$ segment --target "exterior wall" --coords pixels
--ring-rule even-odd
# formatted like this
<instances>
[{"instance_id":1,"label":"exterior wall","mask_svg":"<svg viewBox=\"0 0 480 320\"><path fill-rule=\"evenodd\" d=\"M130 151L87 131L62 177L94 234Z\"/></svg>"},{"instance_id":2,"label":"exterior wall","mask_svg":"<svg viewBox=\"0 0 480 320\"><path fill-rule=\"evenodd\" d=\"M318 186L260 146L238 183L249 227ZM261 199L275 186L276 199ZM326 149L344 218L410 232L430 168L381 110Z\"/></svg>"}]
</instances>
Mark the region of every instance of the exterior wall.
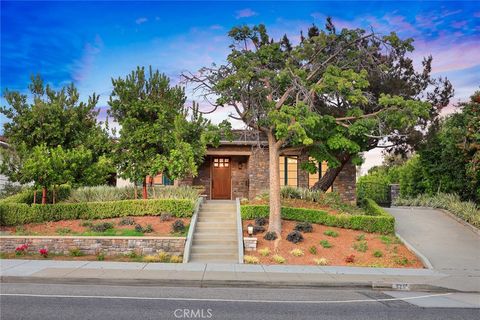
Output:
<instances>
[{"instance_id":1,"label":"exterior wall","mask_svg":"<svg viewBox=\"0 0 480 320\"><path fill-rule=\"evenodd\" d=\"M348 202L355 203L356 201L356 167L349 161L343 168L338 175L333 185L333 191L338 192L340 196L343 200Z\"/></svg>"},{"instance_id":2,"label":"exterior wall","mask_svg":"<svg viewBox=\"0 0 480 320\"><path fill-rule=\"evenodd\" d=\"M179 256L183 255L186 237L83 237L60 236L2 236L0 239L0 251L7 253L14 253L16 248L24 244L29 244L28 252L39 254L38 251L43 248L47 248L50 253L61 254L69 254L69 249L78 248L83 253L87 255L94 255L101 252L106 255L121 255L135 252L138 254L153 254L161 252L167 252L170 254Z\"/></svg>"},{"instance_id":3,"label":"exterior wall","mask_svg":"<svg viewBox=\"0 0 480 320\"><path fill-rule=\"evenodd\" d=\"M198 176L194 178L193 179L192 184L195 186L203 186L205 191L201 194L207 196L207 199L210 199L210 195L211 189L210 190L211 180L211 174L210 169L211 157L209 156L208 155L205 159L204 163L198 168Z\"/></svg>"},{"instance_id":4,"label":"exterior wall","mask_svg":"<svg viewBox=\"0 0 480 320\"><path fill-rule=\"evenodd\" d=\"M249 156L231 156L231 175L232 195L232 199L241 198L248 198L249 194Z\"/></svg>"},{"instance_id":5,"label":"exterior wall","mask_svg":"<svg viewBox=\"0 0 480 320\"><path fill-rule=\"evenodd\" d=\"M249 191L248 198L252 199L264 192L268 190L269 186L269 156L268 149L262 148L252 148L252 154L249 160Z\"/></svg>"}]
</instances>

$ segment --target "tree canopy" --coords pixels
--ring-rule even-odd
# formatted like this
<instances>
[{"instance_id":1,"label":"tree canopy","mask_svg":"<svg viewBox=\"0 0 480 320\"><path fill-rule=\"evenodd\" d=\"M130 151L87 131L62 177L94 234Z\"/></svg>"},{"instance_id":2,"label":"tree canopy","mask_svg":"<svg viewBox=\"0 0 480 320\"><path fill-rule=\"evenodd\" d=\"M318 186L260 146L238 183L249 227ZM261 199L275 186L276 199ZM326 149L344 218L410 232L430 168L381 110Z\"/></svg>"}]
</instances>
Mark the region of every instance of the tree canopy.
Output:
<instances>
[{"instance_id":1,"label":"tree canopy","mask_svg":"<svg viewBox=\"0 0 480 320\"><path fill-rule=\"evenodd\" d=\"M8 104L0 109L9 120L4 126L4 134L8 141L10 148L3 150L1 171L8 176L11 180L26 183L33 181L38 186L45 188L59 184L68 182L75 185L95 185L105 183L107 179L114 169L108 158L108 154L111 149L111 145L107 129L96 119L99 111L95 109L99 97L94 94L85 102L80 101L80 97L78 91L73 84L56 90L45 84L40 76L35 76L29 86L30 97L15 91L5 91L4 96ZM57 166L63 165L69 168L67 174Z\"/></svg>"},{"instance_id":2,"label":"tree canopy","mask_svg":"<svg viewBox=\"0 0 480 320\"><path fill-rule=\"evenodd\" d=\"M227 58L227 63L219 66L203 67L198 73L183 74L187 80L197 85L203 95L215 97L214 108L231 105L236 111L232 118L241 120L252 129L267 134L270 158L270 231L280 232L280 212L278 156L290 148L306 149L317 162L328 161L330 167L339 167L350 159L359 162L361 152L377 145L383 138L404 139L403 130L411 130L435 111L432 102L441 97L433 92L429 103L420 98L420 91L434 82L428 77L430 59L423 61L427 70L423 80L417 78L423 75L413 72L412 61L404 57L405 53L413 50L412 39L402 40L394 33L385 36L359 29L352 30L344 29L338 34L329 19L325 30L312 30L299 44L291 44L286 35L279 41L271 39L263 25L251 27L243 26L232 28L229 33L232 40L231 51ZM397 80L396 90L392 90L385 82ZM316 170L312 163L305 163L304 168L310 171ZM419 89L408 88L415 79ZM409 94L402 94L408 89L413 91Z\"/></svg>"}]
</instances>

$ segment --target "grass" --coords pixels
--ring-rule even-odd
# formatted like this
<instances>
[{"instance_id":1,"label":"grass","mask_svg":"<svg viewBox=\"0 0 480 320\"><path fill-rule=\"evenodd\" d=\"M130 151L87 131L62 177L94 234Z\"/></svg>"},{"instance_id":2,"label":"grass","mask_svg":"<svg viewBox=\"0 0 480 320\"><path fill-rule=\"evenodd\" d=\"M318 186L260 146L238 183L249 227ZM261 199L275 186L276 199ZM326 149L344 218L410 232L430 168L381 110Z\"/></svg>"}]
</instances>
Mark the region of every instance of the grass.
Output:
<instances>
[{"instance_id":1,"label":"grass","mask_svg":"<svg viewBox=\"0 0 480 320\"><path fill-rule=\"evenodd\" d=\"M299 257L304 256L304 251L300 249L294 249L290 251L290 254L296 257Z\"/></svg>"},{"instance_id":2,"label":"grass","mask_svg":"<svg viewBox=\"0 0 480 320\"><path fill-rule=\"evenodd\" d=\"M263 249L259 249L258 251L260 255L265 257L270 255L271 252L269 248L261 248Z\"/></svg>"},{"instance_id":3,"label":"grass","mask_svg":"<svg viewBox=\"0 0 480 320\"><path fill-rule=\"evenodd\" d=\"M395 236L381 235L380 238L381 242L386 245L395 244L399 244L401 243L400 239Z\"/></svg>"},{"instance_id":4,"label":"grass","mask_svg":"<svg viewBox=\"0 0 480 320\"><path fill-rule=\"evenodd\" d=\"M366 252L368 250L368 246L367 241L363 240L365 241L359 241L353 244L353 248L357 251L362 252Z\"/></svg>"},{"instance_id":5,"label":"grass","mask_svg":"<svg viewBox=\"0 0 480 320\"><path fill-rule=\"evenodd\" d=\"M325 230L323 234L327 236L334 237L338 237L339 235L339 233L333 230Z\"/></svg>"},{"instance_id":6,"label":"grass","mask_svg":"<svg viewBox=\"0 0 480 320\"><path fill-rule=\"evenodd\" d=\"M274 255L272 258L273 261L279 264L284 264L286 261L286 259L279 255Z\"/></svg>"},{"instance_id":7,"label":"grass","mask_svg":"<svg viewBox=\"0 0 480 320\"><path fill-rule=\"evenodd\" d=\"M245 255L244 258L244 262L247 264L259 264L259 260L258 258L253 256Z\"/></svg>"},{"instance_id":8,"label":"grass","mask_svg":"<svg viewBox=\"0 0 480 320\"><path fill-rule=\"evenodd\" d=\"M321 257L323 258L317 258L313 259L313 260L316 265L320 265L323 266L328 265L328 259Z\"/></svg>"},{"instance_id":9,"label":"grass","mask_svg":"<svg viewBox=\"0 0 480 320\"><path fill-rule=\"evenodd\" d=\"M356 240L359 241L361 241L365 240L365 234L361 234L357 236L356 235Z\"/></svg>"},{"instance_id":10,"label":"grass","mask_svg":"<svg viewBox=\"0 0 480 320\"><path fill-rule=\"evenodd\" d=\"M331 248L334 246L327 240L320 240L320 245L324 248Z\"/></svg>"}]
</instances>

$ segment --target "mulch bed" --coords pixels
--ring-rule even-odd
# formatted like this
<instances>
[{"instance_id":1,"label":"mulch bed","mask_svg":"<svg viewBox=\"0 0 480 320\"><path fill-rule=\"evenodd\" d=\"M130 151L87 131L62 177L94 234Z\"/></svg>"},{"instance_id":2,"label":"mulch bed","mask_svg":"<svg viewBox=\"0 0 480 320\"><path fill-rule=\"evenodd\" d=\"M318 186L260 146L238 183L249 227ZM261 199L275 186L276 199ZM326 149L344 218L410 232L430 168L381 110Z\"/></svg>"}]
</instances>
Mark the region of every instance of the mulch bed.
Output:
<instances>
[{"instance_id":1,"label":"mulch bed","mask_svg":"<svg viewBox=\"0 0 480 320\"><path fill-rule=\"evenodd\" d=\"M282 222L282 236L279 242L277 252L274 251L274 241L268 241L263 238L265 232L254 235L258 238L257 251L246 251L245 255L255 256L259 259L261 264L277 264L271 259L274 254L280 255L287 260L284 264L293 265L315 265L314 258L326 258L329 266L359 266L382 267L409 268L424 268L420 260L393 236L389 236L392 243L388 244L382 243L381 234L333 227L328 227L323 225L313 224L313 232L309 233L301 232L304 238L303 242L295 244L286 240L287 236L294 228L297 222L284 220ZM358 243L357 237L363 234L368 246L367 252L359 252L353 248L354 243ZM290 251L294 249L303 249L304 255L300 257L293 256ZM244 236L248 237L246 230L247 224L256 224L253 220L243 220ZM269 248L271 252L268 256L264 257L259 254L258 249ZM322 234L327 230L332 230L338 232L338 237L332 237ZM332 247L330 248L323 248L320 244L320 240L328 240ZM355 256L353 264L345 261L346 257L353 254ZM382 251L383 257L374 257L373 254L376 250ZM317 250L317 254L313 254L309 252L309 247L315 246ZM268 224L264 228L268 230Z\"/></svg>"},{"instance_id":2,"label":"mulch bed","mask_svg":"<svg viewBox=\"0 0 480 320\"><path fill-rule=\"evenodd\" d=\"M67 220L52 222L36 223L26 224L22 226L23 230L22 231L30 235L44 235L53 236L58 235L57 230L66 228L70 229L72 233L81 233L91 230L87 227L82 226L82 222L91 221L94 225L103 222L110 222L114 223L114 229L134 229L136 225L119 225L119 222L126 217L122 217L120 218L101 219L93 220ZM144 234L144 236L172 236L171 232L172 230L172 224L175 220L179 219L183 221L186 226L190 223L190 218L177 218L173 217L170 221L161 221L159 216L133 216L132 218L135 222L135 224L139 224L143 227L145 227L149 224L153 227L153 232ZM6 231L13 235L15 234L16 227L0 227L0 231Z\"/></svg>"}]
</instances>

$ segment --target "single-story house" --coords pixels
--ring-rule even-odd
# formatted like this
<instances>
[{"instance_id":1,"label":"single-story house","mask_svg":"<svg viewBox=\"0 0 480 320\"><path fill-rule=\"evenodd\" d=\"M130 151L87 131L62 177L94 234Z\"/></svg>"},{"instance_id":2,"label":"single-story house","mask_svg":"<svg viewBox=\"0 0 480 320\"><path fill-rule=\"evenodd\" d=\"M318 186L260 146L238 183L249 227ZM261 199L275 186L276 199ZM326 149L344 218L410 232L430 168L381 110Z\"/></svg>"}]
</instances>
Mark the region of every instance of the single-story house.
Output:
<instances>
[{"instance_id":1,"label":"single-story house","mask_svg":"<svg viewBox=\"0 0 480 320\"><path fill-rule=\"evenodd\" d=\"M198 169L198 176L175 181L175 185L203 186L207 199L225 199L246 198L251 199L261 194L269 189L269 157L266 139L256 136L249 131L235 131L233 141L223 140L217 148L209 147L203 164ZM326 163L321 163L317 174L311 174L301 169L301 163L308 160L308 155L304 152L298 151L281 154L279 161L280 165L280 182L282 186L290 186L306 188L312 187L326 171L328 167ZM342 169L329 191L337 191L345 201L355 202L356 167L349 162ZM161 174L154 178L154 184L169 184L173 183Z\"/></svg>"}]
</instances>

